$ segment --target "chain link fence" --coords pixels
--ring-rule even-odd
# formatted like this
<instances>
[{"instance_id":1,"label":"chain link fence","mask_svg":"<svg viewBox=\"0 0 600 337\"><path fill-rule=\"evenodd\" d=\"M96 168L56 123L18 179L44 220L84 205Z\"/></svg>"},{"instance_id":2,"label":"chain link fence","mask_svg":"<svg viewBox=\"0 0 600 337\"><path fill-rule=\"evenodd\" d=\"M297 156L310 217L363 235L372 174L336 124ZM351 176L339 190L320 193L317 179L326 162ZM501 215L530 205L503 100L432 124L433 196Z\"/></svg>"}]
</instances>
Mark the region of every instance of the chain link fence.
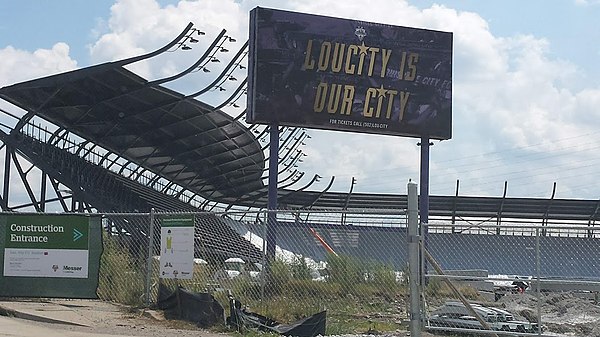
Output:
<instances>
[{"instance_id":1,"label":"chain link fence","mask_svg":"<svg viewBox=\"0 0 600 337\"><path fill-rule=\"evenodd\" d=\"M309 211L277 211L274 237L277 244L274 260L268 259L266 245L268 212L104 214L103 251L98 294L101 299L140 306L156 304L160 285L172 290L179 286L193 292L210 292L228 310L228 296L233 296L248 310L287 323L327 309L327 334L389 332L406 331L410 320L408 270L409 251L408 220L406 210L376 210L359 212ZM456 224L430 223L419 238L421 275L411 275L419 280L421 330L433 333L466 332L550 335L564 333L593 337L599 331L600 311L597 307L600 263L598 234L581 226L545 226L521 224L517 226ZM194 226L194 252L193 277L189 279L165 279L159 277L162 218L174 215L191 216Z\"/></svg>"},{"instance_id":2,"label":"chain link fence","mask_svg":"<svg viewBox=\"0 0 600 337\"><path fill-rule=\"evenodd\" d=\"M101 299L142 306L156 303L159 285L173 290L178 286L194 292L209 292L227 309L228 295L234 296L245 308L282 322L291 322L327 309L327 333L362 332L373 330L391 331L401 329L406 320L406 214L404 210L376 210L359 212L312 211L277 211L276 252L273 261L266 258L267 212L112 214L104 214L104 252L102 258L98 294ZM160 279L161 218L174 215L187 215L194 218L194 262L192 279Z\"/></svg>"},{"instance_id":3,"label":"chain link fence","mask_svg":"<svg viewBox=\"0 0 600 337\"><path fill-rule=\"evenodd\" d=\"M148 259L148 241L151 225L151 219L150 214L115 214L104 214L102 219L103 233L103 252L100 263L99 282L97 293L100 299L136 306L142 306L145 302L145 292L148 273L147 265Z\"/></svg>"},{"instance_id":4,"label":"chain link fence","mask_svg":"<svg viewBox=\"0 0 600 337\"><path fill-rule=\"evenodd\" d=\"M475 226L468 224L430 224L423 242L423 256L426 260L424 276L423 299L425 311L423 325L431 331L480 332L499 335L503 332L543 335L567 334L581 336L596 336L600 331L600 308L598 302L600 268L600 238L591 232L589 227L568 225L558 226L535 226L531 225L503 226L480 224Z\"/></svg>"}]
</instances>

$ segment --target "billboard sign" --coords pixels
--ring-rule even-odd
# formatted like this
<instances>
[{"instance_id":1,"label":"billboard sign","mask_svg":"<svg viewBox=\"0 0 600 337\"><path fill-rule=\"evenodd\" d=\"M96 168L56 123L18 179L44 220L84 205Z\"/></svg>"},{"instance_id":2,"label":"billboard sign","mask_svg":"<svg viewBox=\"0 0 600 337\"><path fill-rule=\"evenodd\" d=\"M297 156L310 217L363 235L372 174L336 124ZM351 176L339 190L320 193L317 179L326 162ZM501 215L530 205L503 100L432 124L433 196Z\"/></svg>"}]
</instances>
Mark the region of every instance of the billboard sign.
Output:
<instances>
[{"instance_id":1,"label":"billboard sign","mask_svg":"<svg viewBox=\"0 0 600 337\"><path fill-rule=\"evenodd\" d=\"M277 124L324 129L415 137L427 136L434 139L451 139L452 67L452 33L314 15L256 7L250 14L249 79L247 117L249 123Z\"/></svg>"}]
</instances>

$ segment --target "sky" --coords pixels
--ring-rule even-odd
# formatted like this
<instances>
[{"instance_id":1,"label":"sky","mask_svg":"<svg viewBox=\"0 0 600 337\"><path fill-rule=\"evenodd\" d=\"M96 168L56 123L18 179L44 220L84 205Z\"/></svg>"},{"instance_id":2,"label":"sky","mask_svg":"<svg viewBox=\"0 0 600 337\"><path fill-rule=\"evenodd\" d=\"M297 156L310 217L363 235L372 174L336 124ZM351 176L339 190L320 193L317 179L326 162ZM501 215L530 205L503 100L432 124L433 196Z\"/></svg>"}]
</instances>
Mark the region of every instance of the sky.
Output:
<instances>
[{"instance_id":1,"label":"sky","mask_svg":"<svg viewBox=\"0 0 600 337\"><path fill-rule=\"evenodd\" d=\"M191 53L167 53L153 61L133 65L130 69L147 79L156 79L182 70L196 59L223 28L236 40L228 48L235 52L248 37L248 12L257 6L452 32L454 41L453 62L453 136L451 140L435 141L430 150L430 195L454 195L458 184L460 196L501 196L507 181L507 197L550 198L556 182L555 198L600 199L600 48L600 31L596 22L600 14L600 1L592 0L439 0L302 1L212 0L188 1L164 0L60 0L48 1L26 0L16 1L0 0L0 87L40 77L145 53L168 43L190 22L206 33ZM345 132L309 130L311 136L303 150L307 155L299 167L310 177L316 173L324 177L313 189L324 189L332 175L336 178L332 191L349 191L353 176L356 180L354 192L405 193L408 179L419 182L420 149L415 138L357 134ZM194 92L211 81L210 75L199 73L168 85L184 94ZM215 106L224 96L214 93L201 99ZM19 109L6 102L0 102L0 108L19 115ZM233 115L240 112L246 102L240 100L241 108L225 111Z\"/></svg>"}]
</instances>

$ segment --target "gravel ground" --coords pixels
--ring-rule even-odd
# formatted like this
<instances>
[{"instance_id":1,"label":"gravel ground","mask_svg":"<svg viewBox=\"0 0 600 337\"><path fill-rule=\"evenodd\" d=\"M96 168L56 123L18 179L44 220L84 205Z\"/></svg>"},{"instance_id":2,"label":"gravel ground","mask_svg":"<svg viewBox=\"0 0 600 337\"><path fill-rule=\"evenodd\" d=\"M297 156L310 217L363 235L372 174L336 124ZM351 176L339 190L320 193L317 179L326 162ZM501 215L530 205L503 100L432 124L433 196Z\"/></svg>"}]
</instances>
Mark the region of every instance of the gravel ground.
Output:
<instances>
[{"instance_id":1,"label":"gravel ground","mask_svg":"<svg viewBox=\"0 0 600 337\"><path fill-rule=\"evenodd\" d=\"M569 292L562 292L560 293L553 293L541 294L540 298L541 306L540 308L542 324L546 326L548 331L568 336L600 337L600 306L596 305L588 298L583 298L575 293ZM522 294L513 294L502 298L498 304L515 314L520 319L524 319L537 320L537 306L538 300L536 294L533 292Z\"/></svg>"},{"instance_id":2,"label":"gravel ground","mask_svg":"<svg viewBox=\"0 0 600 337\"><path fill-rule=\"evenodd\" d=\"M147 336L154 337L175 336L186 337L190 336L213 337L220 337L233 336L233 333L213 331L202 329L193 324L182 321L165 320L158 311L138 311L130 310L126 307L104 302L97 302L93 305L77 308L78 314L85 317L88 322L87 326L80 326L51 323L32 322L52 329L85 332L90 332L131 336ZM542 323L547 327L546 332L563 336L579 336L600 337L600 307L589 300L572 293L560 293L542 294L540 299L542 304L541 309ZM535 293L513 294L505 296L498 302L490 303L509 311L514 314L516 319L536 321L537 317L537 306L538 300ZM410 335L406 330L377 335L381 337L404 337ZM448 336L423 332L422 337ZM346 335L343 337L373 337L373 335Z\"/></svg>"},{"instance_id":3,"label":"gravel ground","mask_svg":"<svg viewBox=\"0 0 600 337\"><path fill-rule=\"evenodd\" d=\"M96 320L94 324L87 327L53 323L46 323L31 321L31 323L55 330L59 330L74 331L88 333L100 333L111 335L140 336L155 337L175 336L182 337L220 337L229 336L229 334L208 331L197 327L195 325L179 321L162 321L147 317L138 313L124 313L119 317L112 317L108 319Z\"/></svg>"},{"instance_id":4,"label":"gravel ground","mask_svg":"<svg viewBox=\"0 0 600 337\"><path fill-rule=\"evenodd\" d=\"M99 333L112 335L159 337L171 336L184 337L225 337L234 336L235 334L231 332L226 332L210 331L205 329L199 328L194 324L183 321L173 320L165 320L160 312L156 311L128 311L125 306L115 305L105 302L100 302L103 303L92 310L85 308L76 309L87 318L88 326L82 326L54 323L45 323L37 321L28 321L32 325L37 325L57 331L69 331L83 333ZM393 333L385 333L376 335L364 334L351 334L339 336L335 336L331 335L326 337L406 337L411 335L406 331L397 331ZM425 332L423 332L422 337L435 337L436 335Z\"/></svg>"}]
</instances>

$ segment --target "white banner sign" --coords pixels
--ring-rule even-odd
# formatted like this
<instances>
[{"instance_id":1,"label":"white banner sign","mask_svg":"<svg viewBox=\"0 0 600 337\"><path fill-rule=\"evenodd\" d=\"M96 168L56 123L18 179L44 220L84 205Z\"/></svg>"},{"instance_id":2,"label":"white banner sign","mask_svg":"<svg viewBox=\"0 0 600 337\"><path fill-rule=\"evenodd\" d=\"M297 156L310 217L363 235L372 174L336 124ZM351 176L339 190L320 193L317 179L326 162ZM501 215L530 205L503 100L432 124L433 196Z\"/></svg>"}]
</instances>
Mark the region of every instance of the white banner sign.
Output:
<instances>
[{"instance_id":1,"label":"white banner sign","mask_svg":"<svg viewBox=\"0 0 600 337\"><path fill-rule=\"evenodd\" d=\"M180 217L166 217L162 219L161 234L161 244L160 267L159 274L161 278L172 279L191 279L193 275L194 243L194 221L192 216L188 218L179 216Z\"/></svg>"},{"instance_id":2,"label":"white banner sign","mask_svg":"<svg viewBox=\"0 0 600 337\"><path fill-rule=\"evenodd\" d=\"M5 248L3 275L8 276L31 277L50 277L73 278L88 278L88 250L58 249L39 249L17 248Z\"/></svg>"}]
</instances>

